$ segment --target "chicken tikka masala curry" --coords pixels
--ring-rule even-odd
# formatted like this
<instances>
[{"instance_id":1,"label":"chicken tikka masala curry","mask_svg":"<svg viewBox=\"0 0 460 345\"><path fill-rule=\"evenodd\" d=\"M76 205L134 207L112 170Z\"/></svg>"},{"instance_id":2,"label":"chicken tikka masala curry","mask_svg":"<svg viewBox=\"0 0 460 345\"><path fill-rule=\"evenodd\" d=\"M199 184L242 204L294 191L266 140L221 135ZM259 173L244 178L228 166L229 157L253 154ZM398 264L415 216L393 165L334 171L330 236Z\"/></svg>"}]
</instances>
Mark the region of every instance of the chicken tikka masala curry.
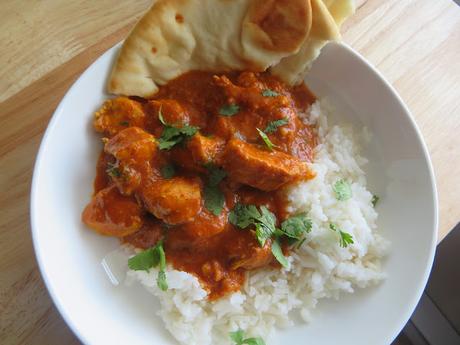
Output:
<instances>
[{"instance_id":1,"label":"chicken tikka masala curry","mask_svg":"<svg viewBox=\"0 0 460 345\"><path fill-rule=\"evenodd\" d=\"M270 74L246 72L216 75L208 72L189 72L165 84L152 99L120 97L107 100L95 114L94 129L103 135L104 148L97 163L97 174L94 185L94 195L82 214L83 222L98 233L120 238L122 242L144 250L159 253L160 267L167 262L176 269L188 272L198 277L210 299L216 299L228 293L239 290L245 279L246 271L268 266L279 267L287 264L284 254L302 240L310 225L301 215L289 215L284 191L290 184L315 177L308 164L313 158L313 151L317 141L315 129L302 121L301 117L316 99L304 84L289 87ZM167 289L163 270L158 285Z\"/></svg>"}]
</instances>

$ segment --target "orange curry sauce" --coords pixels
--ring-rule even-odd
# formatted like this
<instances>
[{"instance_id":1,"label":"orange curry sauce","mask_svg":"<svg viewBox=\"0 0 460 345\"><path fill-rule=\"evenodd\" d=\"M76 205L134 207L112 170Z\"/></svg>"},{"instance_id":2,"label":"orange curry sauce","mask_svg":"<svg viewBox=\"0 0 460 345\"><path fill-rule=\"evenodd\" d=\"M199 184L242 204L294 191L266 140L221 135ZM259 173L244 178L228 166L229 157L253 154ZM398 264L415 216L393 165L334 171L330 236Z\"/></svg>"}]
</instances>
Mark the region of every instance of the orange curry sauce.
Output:
<instances>
[{"instance_id":1,"label":"orange curry sauce","mask_svg":"<svg viewBox=\"0 0 460 345\"><path fill-rule=\"evenodd\" d=\"M239 229L228 222L228 215L237 203L265 206L277 216L277 225L287 217L283 191L285 186L296 181L314 177L306 163L312 160L317 138L314 129L302 122L299 116L306 114L315 97L304 84L289 88L272 75L247 72L218 75L205 72L189 72L161 87L152 99L120 97L106 101L96 114L94 128L103 134L105 146L98 162L94 196L82 214L83 222L101 234L119 237L121 241L145 249L153 246L163 238L167 262L177 269L196 275L213 300L230 292L239 290L244 281L246 271L270 265L278 266L271 252L271 240L267 241L262 248L257 241L253 229ZM218 185L225 197L224 207L218 216L205 208L204 189L209 178L209 164L224 170L227 175ZM165 124L179 128L187 125L199 127L198 132L169 149L160 149L159 140L165 128L159 118L160 112ZM266 146L256 128L264 130L272 121L286 119L285 124L266 134L275 147L272 151ZM235 105L232 115L222 115L222 106ZM174 166L174 176L165 176L161 169Z\"/></svg>"}]
</instances>

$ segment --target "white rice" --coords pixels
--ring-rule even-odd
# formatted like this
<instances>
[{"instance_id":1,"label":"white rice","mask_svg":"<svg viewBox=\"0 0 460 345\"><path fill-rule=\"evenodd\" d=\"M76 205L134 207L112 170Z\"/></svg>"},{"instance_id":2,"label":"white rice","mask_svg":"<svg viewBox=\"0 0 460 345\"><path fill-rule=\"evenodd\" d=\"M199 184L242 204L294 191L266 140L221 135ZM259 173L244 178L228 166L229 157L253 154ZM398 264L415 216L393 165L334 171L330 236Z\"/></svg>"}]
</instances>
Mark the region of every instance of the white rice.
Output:
<instances>
[{"instance_id":1,"label":"white rice","mask_svg":"<svg viewBox=\"0 0 460 345\"><path fill-rule=\"evenodd\" d=\"M320 141L312 167L317 176L290 189L288 196L290 211L297 213L306 212L312 220L312 230L300 249L292 251L289 258L290 268L283 270L267 268L250 272L242 291L213 302L208 302L206 293L201 287L197 278L189 274L168 268L167 277L169 288L166 292L159 290L156 283L157 270L153 269L148 273L141 271L128 271L127 282L140 281L161 303L159 314L165 326L180 343L189 345L230 344L229 332L242 329L250 336L262 336L267 343L275 327L287 327L293 324L291 311L298 310L305 323L310 320L319 298L338 298L340 292L354 293L355 288L363 288L376 283L384 278L380 262L388 248L388 243L376 231L377 213L372 205L372 195L366 188L366 180L362 167L367 162L359 153L357 141L350 129L338 126L329 127L327 122L329 107L323 101L313 105L307 121L316 122ZM332 186L342 177L351 184L352 198L345 201L337 201ZM340 247L338 234L329 228L331 222L353 236L354 243L345 248Z\"/></svg>"}]
</instances>

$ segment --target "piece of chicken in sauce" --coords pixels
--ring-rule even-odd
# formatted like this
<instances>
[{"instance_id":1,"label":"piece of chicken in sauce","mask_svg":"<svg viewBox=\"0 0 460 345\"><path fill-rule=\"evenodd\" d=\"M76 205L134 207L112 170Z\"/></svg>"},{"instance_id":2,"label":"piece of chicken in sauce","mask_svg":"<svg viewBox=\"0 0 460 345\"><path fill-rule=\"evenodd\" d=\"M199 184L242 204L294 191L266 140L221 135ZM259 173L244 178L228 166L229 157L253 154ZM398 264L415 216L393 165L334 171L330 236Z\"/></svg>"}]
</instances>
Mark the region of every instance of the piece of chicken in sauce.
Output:
<instances>
[{"instance_id":1,"label":"piece of chicken in sauce","mask_svg":"<svg viewBox=\"0 0 460 345\"><path fill-rule=\"evenodd\" d=\"M121 241L145 250L161 244L166 254L166 261L176 269L185 271L197 276L212 300L242 288L247 271L268 266L279 267L278 258L289 250L289 243L277 229L288 216L283 188L300 180L312 179L314 175L309 166L316 143L316 130L301 120L315 99L304 85L289 87L271 75L247 72L218 75L206 72L189 72L164 85L151 100L119 97L106 101L94 117L94 128L103 135L104 149L98 162L94 196L82 214L82 220L87 226L104 235L119 237ZM236 208L242 211L236 216Z\"/></svg>"}]
</instances>

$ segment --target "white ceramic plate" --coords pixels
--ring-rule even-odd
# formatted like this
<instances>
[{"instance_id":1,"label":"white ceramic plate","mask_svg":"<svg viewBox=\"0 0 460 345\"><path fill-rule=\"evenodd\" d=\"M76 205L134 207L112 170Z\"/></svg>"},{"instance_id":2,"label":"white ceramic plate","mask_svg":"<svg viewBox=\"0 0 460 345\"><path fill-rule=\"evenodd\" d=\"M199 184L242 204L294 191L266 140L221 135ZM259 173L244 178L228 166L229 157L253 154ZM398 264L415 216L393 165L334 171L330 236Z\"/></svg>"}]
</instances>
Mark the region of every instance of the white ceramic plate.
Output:
<instances>
[{"instance_id":1,"label":"white ceramic plate","mask_svg":"<svg viewBox=\"0 0 460 345\"><path fill-rule=\"evenodd\" d=\"M375 135L365 154L371 163L367 166L369 189L381 197L378 207L379 217L378 225L384 236L392 242L391 252L383 265L388 277L385 282L374 288L359 290L354 295L343 295L339 301L321 300L311 323L278 332L272 344L364 344L389 344L405 324L413 311L426 283L433 260L438 220L437 199L432 168L424 142L408 110L394 90L373 67L351 49L339 44L329 44L323 51L307 78L307 82L318 96L328 96L344 116L340 121L351 121L357 125L366 125ZM91 195L97 157L102 147L99 137L92 129L92 114L108 96L105 92L105 82L118 47L114 47L103 55L84 72L67 93L54 114L42 142L35 166L31 200L31 219L34 244L39 265L47 287L59 311L78 337L86 344L156 344L176 344L164 328L156 313L159 303L140 287L114 287L107 278L100 263L103 257L118 246L118 240L101 236L85 228L80 219L81 212Z\"/></svg>"}]
</instances>

